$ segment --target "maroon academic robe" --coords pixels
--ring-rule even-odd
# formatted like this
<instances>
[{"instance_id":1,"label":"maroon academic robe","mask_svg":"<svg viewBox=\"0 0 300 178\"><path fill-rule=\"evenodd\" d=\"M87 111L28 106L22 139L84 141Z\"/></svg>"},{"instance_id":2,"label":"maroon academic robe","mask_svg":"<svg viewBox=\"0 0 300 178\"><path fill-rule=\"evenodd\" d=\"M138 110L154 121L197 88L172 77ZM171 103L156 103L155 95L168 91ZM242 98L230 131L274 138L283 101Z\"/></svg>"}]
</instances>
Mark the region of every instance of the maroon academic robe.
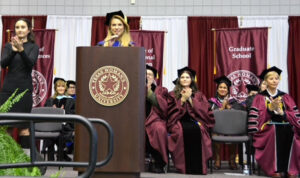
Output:
<instances>
[{"instance_id":1,"label":"maroon academic robe","mask_svg":"<svg viewBox=\"0 0 300 178\"><path fill-rule=\"evenodd\" d=\"M150 113L145 122L145 129L149 139L149 141L152 147L160 153L163 159L166 164L168 163L167 139L167 129L166 125L167 121L167 115L168 105L167 101L168 95L168 91L167 89L163 87L157 86L154 93L155 93L156 98L160 108L155 107L153 106Z\"/></svg>"},{"instance_id":2,"label":"maroon academic robe","mask_svg":"<svg viewBox=\"0 0 300 178\"><path fill-rule=\"evenodd\" d=\"M196 92L192 98L193 107L188 101L181 106L181 100L175 98L175 94L173 91L169 93L168 105L169 103L168 118L168 122L167 124L169 136L168 139L168 148L172 155L173 160L176 168L182 173L186 173L185 160L184 139L183 134L183 130L180 121L188 111L189 116L193 118L193 119L197 121L201 131L201 137L202 159L202 168L203 174L207 174L207 162L212 156L211 138L208 130L214 126L214 120L213 115L210 109L210 105L207 100L205 96L202 92Z\"/></svg>"},{"instance_id":3,"label":"maroon academic robe","mask_svg":"<svg viewBox=\"0 0 300 178\"><path fill-rule=\"evenodd\" d=\"M249 132L253 134L253 145L255 148L255 157L258 163L267 175L271 176L278 171L277 168L277 155L278 155L277 151L276 142L278 143L286 137L280 140L276 140L276 125L268 123L271 121L272 113L267 109L266 102L266 95L259 94L255 97L250 109L248 125ZM292 98L288 94L282 93L282 100L284 104L284 114L285 112L284 122L288 122L292 127L293 134L292 132L291 136L292 136L290 149L289 156L286 156L288 160L287 171L288 173L296 175L300 173L300 116L299 111Z\"/></svg>"}]
</instances>

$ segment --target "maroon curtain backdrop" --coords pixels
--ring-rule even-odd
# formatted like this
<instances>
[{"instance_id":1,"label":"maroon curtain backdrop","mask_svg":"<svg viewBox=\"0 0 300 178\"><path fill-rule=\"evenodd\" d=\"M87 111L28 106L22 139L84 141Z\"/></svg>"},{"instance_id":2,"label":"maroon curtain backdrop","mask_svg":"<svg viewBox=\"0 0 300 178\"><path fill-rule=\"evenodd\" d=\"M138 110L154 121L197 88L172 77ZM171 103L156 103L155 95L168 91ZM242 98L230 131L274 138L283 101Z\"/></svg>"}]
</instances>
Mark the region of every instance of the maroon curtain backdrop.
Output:
<instances>
[{"instance_id":1,"label":"maroon curtain backdrop","mask_svg":"<svg viewBox=\"0 0 300 178\"><path fill-rule=\"evenodd\" d=\"M52 85L53 72L54 56L55 32L55 30L34 30L35 37L36 41L36 44L40 47L39 52L38 60L34 68L33 67L32 76L34 89L33 92L33 107L39 107L43 106L46 102L47 98L51 97Z\"/></svg>"},{"instance_id":2,"label":"maroon curtain backdrop","mask_svg":"<svg viewBox=\"0 0 300 178\"><path fill-rule=\"evenodd\" d=\"M2 36L2 49L7 41L8 43L8 36L6 30L14 30L14 26L17 20L21 18L26 18L30 20L32 23L32 19L34 19L34 23L33 25L34 29L45 29L46 27L47 16L2 16L3 29ZM1 87L2 89L2 84L5 76L6 70L1 70Z\"/></svg>"},{"instance_id":3,"label":"maroon curtain backdrop","mask_svg":"<svg viewBox=\"0 0 300 178\"><path fill-rule=\"evenodd\" d=\"M289 17L289 27L288 48L288 74L289 92L295 101L298 107L300 107L300 89L299 91L300 85L300 69L299 71L300 65L300 17L298 16L296 17Z\"/></svg>"},{"instance_id":4,"label":"maroon curtain backdrop","mask_svg":"<svg viewBox=\"0 0 300 178\"><path fill-rule=\"evenodd\" d=\"M267 56L268 28L228 28L226 29L216 29L215 34L216 32L216 76L220 76L225 75L231 80L232 84L230 91L231 96L240 102L245 101L248 95L246 84L259 85L259 78L257 77L267 66Z\"/></svg>"},{"instance_id":5,"label":"maroon curtain backdrop","mask_svg":"<svg viewBox=\"0 0 300 178\"><path fill-rule=\"evenodd\" d=\"M131 33L132 38L135 43L135 46L140 47L144 47L145 49L145 56L146 64L152 66L158 70L158 73L159 77L160 78L156 79L158 85L162 85L162 70L163 62L164 42L164 38L165 32L163 31L144 31L133 30Z\"/></svg>"},{"instance_id":6,"label":"maroon curtain backdrop","mask_svg":"<svg viewBox=\"0 0 300 178\"><path fill-rule=\"evenodd\" d=\"M213 81L214 80L213 67L214 69L213 52L213 32L210 30L213 28L238 28L238 21L237 17L188 17L188 31L189 37L188 35L189 45L189 66L197 72L197 82L199 90L203 92L208 98L215 96L216 87Z\"/></svg>"},{"instance_id":7,"label":"maroon curtain backdrop","mask_svg":"<svg viewBox=\"0 0 300 178\"><path fill-rule=\"evenodd\" d=\"M92 33L91 42L91 46L95 46L98 42L103 40L106 37L107 29L105 25L105 17L93 17L92 20ZM129 22L130 30L138 30L140 25L140 17L127 17Z\"/></svg>"}]
</instances>

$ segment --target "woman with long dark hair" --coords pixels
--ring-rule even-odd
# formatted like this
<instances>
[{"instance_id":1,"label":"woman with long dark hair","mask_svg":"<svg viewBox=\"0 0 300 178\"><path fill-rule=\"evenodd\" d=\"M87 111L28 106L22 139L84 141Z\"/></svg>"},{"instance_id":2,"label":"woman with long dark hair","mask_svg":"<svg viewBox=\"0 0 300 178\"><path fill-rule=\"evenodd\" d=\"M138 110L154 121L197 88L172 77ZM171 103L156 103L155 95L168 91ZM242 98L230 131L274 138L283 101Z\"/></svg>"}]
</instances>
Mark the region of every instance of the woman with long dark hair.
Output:
<instances>
[{"instance_id":1,"label":"woman with long dark hair","mask_svg":"<svg viewBox=\"0 0 300 178\"><path fill-rule=\"evenodd\" d=\"M214 123L214 119L208 102L204 94L198 90L195 81L195 76L196 72L188 67L183 68L178 70L178 78L176 82L176 85L173 91L169 93L168 106L168 119L167 126L169 135L168 138L168 147L177 170L183 173L192 174L207 174L207 160L212 156L211 143L211 139L209 133L209 129L213 127Z\"/></svg>"},{"instance_id":2,"label":"woman with long dark hair","mask_svg":"<svg viewBox=\"0 0 300 178\"><path fill-rule=\"evenodd\" d=\"M35 43L34 39L34 35L32 31L32 26L29 20L24 18L19 18L15 24L15 34L17 35L11 37L11 42L5 44L2 55L1 62L1 68L7 68L8 72L5 77L2 89L0 95L0 104L3 104L11 95L17 88L19 93L28 90L19 102L13 105L10 112L15 112L30 113L32 108L33 103L32 94L33 89L31 72L38 58L39 48ZM22 147L28 147L29 131L28 129L22 129L19 134L20 136L20 143Z\"/></svg>"},{"instance_id":3,"label":"woman with long dark hair","mask_svg":"<svg viewBox=\"0 0 300 178\"><path fill-rule=\"evenodd\" d=\"M11 95L17 88L19 93L27 89L28 90L24 96L19 102L14 105L10 112L21 112L30 113L31 111L33 102L32 97L32 93L33 89L31 72L38 58L39 48L35 43L34 39L34 35L32 31L32 26L29 20L24 18L20 18L15 24L15 33L16 35L11 38L11 42L5 44L2 55L1 62L1 68L7 68L8 72L5 77L2 90L1 91L0 104L3 104Z\"/></svg>"}]
</instances>

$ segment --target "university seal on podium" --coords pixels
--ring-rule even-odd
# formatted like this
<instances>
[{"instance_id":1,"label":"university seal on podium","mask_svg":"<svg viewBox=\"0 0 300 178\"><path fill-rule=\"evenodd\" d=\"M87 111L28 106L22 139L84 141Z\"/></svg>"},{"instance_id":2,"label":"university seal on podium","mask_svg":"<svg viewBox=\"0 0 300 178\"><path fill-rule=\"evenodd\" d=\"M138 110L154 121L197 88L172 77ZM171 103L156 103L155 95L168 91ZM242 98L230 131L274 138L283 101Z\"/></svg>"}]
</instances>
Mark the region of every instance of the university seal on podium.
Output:
<instances>
[{"instance_id":1,"label":"university seal on podium","mask_svg":"<svg viewBox=\"0 0 300 178\"><path fill-rule=\"evenodd\" d=\"M91 77L89 83L89 87L90 93L93 99L100 104L106 106L113 106L118 104L122 102L126 97L129 91L129 81L125 73L120 69L114 66L103 66L95 71Z\"/></svg>"}]
</instances>

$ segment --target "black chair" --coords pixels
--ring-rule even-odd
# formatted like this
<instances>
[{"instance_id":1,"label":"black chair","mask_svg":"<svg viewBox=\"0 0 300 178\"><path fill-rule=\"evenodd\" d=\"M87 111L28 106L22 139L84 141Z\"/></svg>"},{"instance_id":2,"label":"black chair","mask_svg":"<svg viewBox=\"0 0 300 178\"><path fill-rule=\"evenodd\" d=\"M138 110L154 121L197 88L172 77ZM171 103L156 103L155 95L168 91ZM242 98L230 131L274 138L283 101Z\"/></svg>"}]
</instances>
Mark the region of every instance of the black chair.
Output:
<instances>
[{"instance_id":1,"label":"black chair","mask_svg":"<svg viewBox=\"0 0 300 178\"><path fill-rule=\"evenodd\" d=\"M248 129L247 123L248 121L247 112L239 110L235 110L234 109L230 110L214 110L215 125L212 131L212 142L225 143L245 143L248 151L247 158L247 164L249 168L249 173L251 176L252 172L252 168L250 156L251 151L252 139L248 134L247 127ZM212 159L211 161L211 166L210 164L211 174L212 172Z\"/></svg>"},{"instance_id":2,"label":"black chair","mask_svg":"<svg viewBox=\"0 0 300 178\"><path fill-rule=\"evenodd\" d=\"M62 123L54 122L44 122L42 123L36 123L35 126L35 138L40 140L51 139L57 139L58 141L58 152L57 157L59 161L63 160L63 153L64 145L63 135L61 134L62 128ZM65 114L65 110L60 108L48 107L38 107L32 109L31 113L36 114ZM45 146L44 145L42 151L44 154L44 158L45 156L46 151L45 150Z\"/></svg>"}]
</instances>

